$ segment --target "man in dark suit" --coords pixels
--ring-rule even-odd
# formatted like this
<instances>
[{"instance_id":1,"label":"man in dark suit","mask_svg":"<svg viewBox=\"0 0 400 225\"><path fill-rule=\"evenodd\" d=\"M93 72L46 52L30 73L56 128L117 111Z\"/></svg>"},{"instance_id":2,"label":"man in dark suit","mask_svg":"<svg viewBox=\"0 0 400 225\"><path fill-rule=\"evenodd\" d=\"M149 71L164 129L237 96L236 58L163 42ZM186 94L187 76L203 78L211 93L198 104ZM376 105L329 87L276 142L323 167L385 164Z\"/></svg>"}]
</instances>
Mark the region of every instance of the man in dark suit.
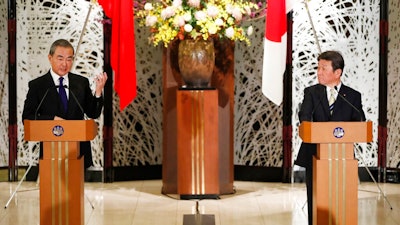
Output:
<instances>
[{"instance_id":1,"label":"man in dark suit","mask_svg":"<svg viewBox=\"0 0 400 225\"><path fill-rule=\"evenodd\" d=\"M304 89L304 98L299 113L299 118L300 122L307 121L321 122L328 121L365 121L365 115L362 107L361 94L357 91L345 85L341 81L344 65L344 61L342 55L336 51L327 51L319 55L318 60L318 68L317 70L318 84L308 87ZM302 143L296 160L295 164L305 168L306 170L306 179L308 210L308 220L310 225L312 224L312 191L313 187L312 180L313 169L312 162L313 157L316 153L316 144Z\"/></svg>"},{"instance_id":2,"label":"man in dark suit","mask_svg":"<svg viewBox=\"0 0 400 225\"><path fill-rule=\"evenodd\" d=\"M37 120L84 120L86 116L90 118L98 118L102 112L103 102L102 92L107 79L106 72L95 77L96 88L93 94L87 78L70 72L73 64L74 54L74 48L67 40L59 39L51 45L48 57L51 67L47 73L29 82L29 88L24 105L22 119ZM90 142L81 142L80 147L81 155L84 155L84 161L85 169L93 165ZM65 100L65 105L63 102L63 97Z\"/></svg>"}]
</instances>

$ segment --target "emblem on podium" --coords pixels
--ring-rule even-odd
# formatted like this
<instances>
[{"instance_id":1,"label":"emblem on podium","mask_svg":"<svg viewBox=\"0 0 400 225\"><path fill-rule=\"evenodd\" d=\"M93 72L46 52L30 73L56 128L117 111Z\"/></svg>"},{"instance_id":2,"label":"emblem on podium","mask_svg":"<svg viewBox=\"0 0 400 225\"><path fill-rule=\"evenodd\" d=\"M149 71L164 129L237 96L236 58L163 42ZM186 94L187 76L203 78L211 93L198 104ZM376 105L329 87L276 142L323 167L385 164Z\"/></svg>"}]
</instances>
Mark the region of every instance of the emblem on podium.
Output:
<instances>
[{"instance_id":1,"label":"emblem on podium","mask_svg":"<svg viewBox=\"0 0 400 225\"><path fill-rule=\"evenodd\" d=\"M52 133L56 136L62 136L64 133L64 128L62 126L58 125L57 125L53 127Z\"/></svg>"}]
</instances>

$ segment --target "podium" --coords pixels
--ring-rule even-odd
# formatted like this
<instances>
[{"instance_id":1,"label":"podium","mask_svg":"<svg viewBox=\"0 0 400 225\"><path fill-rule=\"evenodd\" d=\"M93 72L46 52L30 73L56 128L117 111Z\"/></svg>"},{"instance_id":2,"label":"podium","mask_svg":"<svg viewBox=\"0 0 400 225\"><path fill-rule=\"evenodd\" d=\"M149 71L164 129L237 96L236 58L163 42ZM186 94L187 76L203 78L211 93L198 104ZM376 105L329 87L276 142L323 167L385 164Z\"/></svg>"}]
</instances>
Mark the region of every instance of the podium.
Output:
<instances>
[{"instance_id":1,"label":"podium","mask_svg":"<svg viewBox=\"0 0 400 225\"><path fill-rule=\"evenodd\" d=\"M38 141L43 142L43 158L39 160L40 190L40 225L84 225L84 159L80 156L79 145L79 141L90 141L96 136L97 130L97 125L94 120L24 120L25 141Z\"/></svg>"},{"instance_id":2,"label":"podium","mask_svg":"<svg viewBox=\"0 0 400 225\"><path fill-rule=\"evenodd\" d=\"M177 91L177 152L178 194L184 198L200 198L213 197L220 195L219 176L219 165L220 167L218 140L218 90L214 89L196 90L187 90L183 89Z\"/></svg>"},{"instance_id":3,"label":"podium","mask_svg":"<svg viewBox=\"0 0 400 225\"><path fill-rule=\"evenodd\" d=\"M317 151L316 155L313 159L313 225L331 224L348 225L358 224L358 162L354 158L354 142L372 142L372 121L367 122L302 122L299 128L299 133L304 143L313 143L317 144Z\"/></svg>"}]
</instances>

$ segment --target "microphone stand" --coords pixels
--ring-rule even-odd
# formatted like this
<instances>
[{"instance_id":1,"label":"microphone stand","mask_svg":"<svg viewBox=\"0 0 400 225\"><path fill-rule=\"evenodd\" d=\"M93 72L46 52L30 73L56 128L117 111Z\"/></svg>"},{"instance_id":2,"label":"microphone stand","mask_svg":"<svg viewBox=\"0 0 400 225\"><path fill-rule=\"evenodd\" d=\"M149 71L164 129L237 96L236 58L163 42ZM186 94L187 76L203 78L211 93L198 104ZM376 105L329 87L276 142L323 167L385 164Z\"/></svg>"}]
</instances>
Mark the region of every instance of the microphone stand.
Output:
<instances>
[{"instance_id":1,"label":"microphone stand","mask_svg":"<svg viewBox=\"0 0 400 225\"><path fill-rule=\"evenodd\" d=\"M31 160L28 168L25 172L23 176L19 182L15 190L10 197L5 206L5 208L7 208L13 198L20 187L22 183L25 179L32 166L33 162L33 158L31 156ZM52 86L54 87L49 87L45 92L38 105L35 111L34 120L38 119L37 118L38 112L48 94L51 89L55 89L60 87L58 86Z\"/></svg>"},{"instance_id":2,"label":"microphone stand","mask_svg":"<svg viewBox=\"0 0 400 225\"><path fill-rule=\"evenodd\" d=\"M385 200L388 204L391 210L393 210L393 208L384 192L382 190L380 186L376 181L369 169L366 165L366 164L363 158L359 149L357 148L356 147L356 151L364 165L364 167L375 184L379 190L380 192L383 196Z\"/></svg>"},{"instance_id":3,"label":"microphone stand","mask_svg":"<svg viewBox=\"0 0 400 225\"><path fill-rule=\"evenodd\" d=\"M393 210L392 206L388 200L385 194L382 190L380 186L376 181L366 164L359 149L357 148L356 147L356 151L364 165L364 167L375 184L386 201L390 207L391 210ZM360 117L360 121L363 121L363 116L360 110L358 109L350 102L343 96L340 94L336 86L335 85L334 89L337 93L337 95L341 98L354 109L359 113Z\"/></svg>"},{"instance_id":4,"label":"microphone stand","mask_svg":"<svg viewBox=\"0 0 400 225\"><path fill-rule=\"evenodd\" d=\"M9 205L11 203L11 199L12 200L19 189L22 183L25 179L28 173L32 167L34 158L32 156L31 159L29 166L21 179L18 184L16 188L10 197L6 204L4 208L6 209Z\"/></svg>"}]
</instances>

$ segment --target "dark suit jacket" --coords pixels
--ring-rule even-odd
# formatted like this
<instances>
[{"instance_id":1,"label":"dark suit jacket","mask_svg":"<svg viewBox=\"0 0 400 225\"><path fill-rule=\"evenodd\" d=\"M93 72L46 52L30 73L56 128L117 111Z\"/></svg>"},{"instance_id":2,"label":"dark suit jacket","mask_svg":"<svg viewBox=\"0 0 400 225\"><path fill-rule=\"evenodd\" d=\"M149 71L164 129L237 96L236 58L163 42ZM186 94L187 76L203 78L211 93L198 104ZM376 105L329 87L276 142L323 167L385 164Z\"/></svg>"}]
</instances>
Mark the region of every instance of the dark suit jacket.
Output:
<instances>
[{"instance_id":1,"label":"dark suit jacket","mask_svg":"<svg viewBox=\"0 0 400 225\"><path fill-rule=\"evenodd\" d=\"M362 107L361 94L357 91L347 86L342 83L339 93L342 96L352 104L357 109L355 109L348 103L344 99L339 96L336 99L332 116L330 114L326 90L326 86L319 84L317 84L304 89L304 98L298 115L300 122L307 121L321 122L328 121L365 121L365 115ZM307 168L312 166L312 158L316 151L316 144L302 143L298 155L294 164Z\"/></svg>"},{"instance_id":2,"label":"dark suit jacket","mask_svg":"<svg viewBox=\"0 0 400 225\"><path fill-rule=\"evenodd\" d=\"M22 117L23 120L27 119L34 120L53 120L55 115L68 120L79 120L84 119L84 113L90 118L97 118L100 116L103 105L103 97L96 98L93 94L90 88L88 79L82 76L71 73L68 74L69 84L67 91L69 91L68 107L68 111L65 113L56 87L49 71L44 75L37 78L29 82L29 88L24 105ZM80 146L81 154L85 154L85 166L86 168L92 165L91 150L90 142L81 142ZM76 96L77 101L74 99L73 94ZM80 107L77 102L78 100Z\"/></svg>"}]
</instances>

